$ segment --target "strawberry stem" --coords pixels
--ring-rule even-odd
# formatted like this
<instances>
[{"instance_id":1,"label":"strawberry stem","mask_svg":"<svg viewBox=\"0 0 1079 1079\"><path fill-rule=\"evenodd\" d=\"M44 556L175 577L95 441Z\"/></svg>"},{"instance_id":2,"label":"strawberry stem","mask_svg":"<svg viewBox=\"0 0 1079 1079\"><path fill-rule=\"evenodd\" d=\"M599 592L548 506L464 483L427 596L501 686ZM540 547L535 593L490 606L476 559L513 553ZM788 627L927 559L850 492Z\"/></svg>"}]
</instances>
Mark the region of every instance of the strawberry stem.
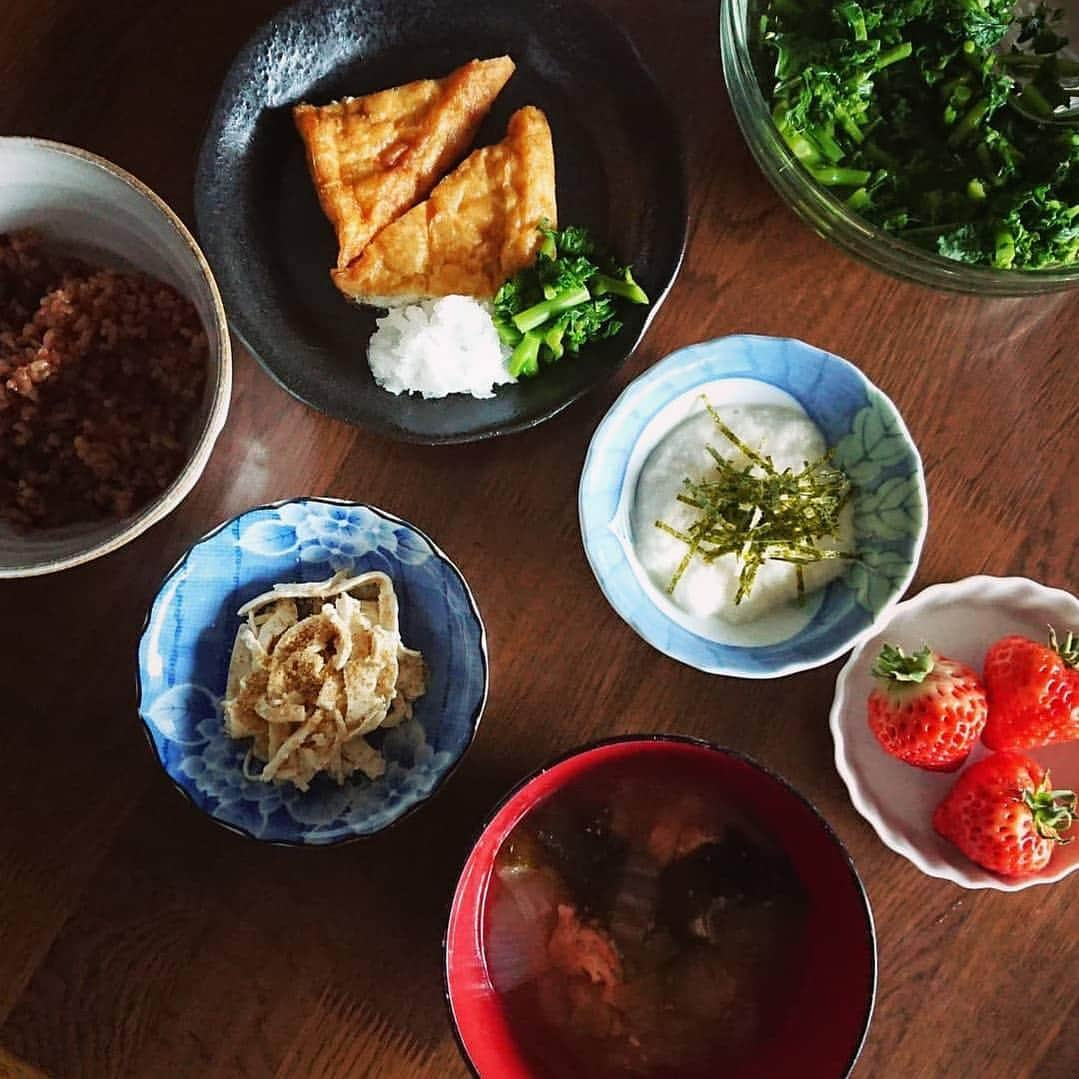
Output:
<instances>
[{"instance_id":1,"label":"strawberry stem","mask_svg":"<svg viewBox=\"0 0 1079 1079\"><path fill-rule=\"evenodd\" d=\"M1059 642L1054 628L1050 624L1049 628L1049 647L1058 654L1066 665L1073 668L1079 668L1079 639L1073 632L1069 632L1062 643Z\"/></svg>"},{"instance_id":2,"label":"strawberry stem","mask_svg":"<svg viewBox=\"0 0 1079 1079\"><path fill-rule=\"evenodd\" d=\"M1022 792L1023 801L1031 811L1037 833L1042 836L1062 845L1072 841L1062 837L1061 833L1070 829L1076 814L1077 795L1071 790L1052 790L1049 774L1047 772L1042 782L1036 790L1028 788Z\"/></svg>"},{"instance_id":3,"label":"strawberry stem","mask_svg":"<svg viewBox=\"0 0 1079 1079\"><path fill-rule=\"evenodd\" d=\"M935 657L928 644L917 652L907 655L902 648L889 644L884 644L879 655L871 669L871 673L876 677L886 680L913 683L921 683L934 669Z\"/></svg>"}]
</instances>

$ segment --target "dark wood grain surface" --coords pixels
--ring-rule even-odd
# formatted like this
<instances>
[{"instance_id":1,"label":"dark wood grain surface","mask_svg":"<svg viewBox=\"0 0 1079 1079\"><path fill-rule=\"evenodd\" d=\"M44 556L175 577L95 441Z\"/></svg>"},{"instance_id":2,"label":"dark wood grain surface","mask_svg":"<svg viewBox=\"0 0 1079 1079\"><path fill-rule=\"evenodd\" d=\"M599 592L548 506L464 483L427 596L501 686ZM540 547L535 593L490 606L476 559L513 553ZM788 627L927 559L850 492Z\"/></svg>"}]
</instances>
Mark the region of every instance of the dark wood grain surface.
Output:
<instances>
[{"instance_id":1,"label":"dark wood grain surface","mask_svg":"<svg viewBox=\"0 0 1079 1079\"><path fill-rule=\"evenodd\" d=\"M609 384L537 431L481 445L432 449L391 444L330 421L294 402L239 348L231 417L203 479L178 512L117 555L59 576L0 585L0 1076L173 1077L465 1076L442 1005L439 943L454 877L484 813L513 782L552 755L600 735L660 729L702 736L746 751L786 776L815 802L848 845L867 885L878 924L881 974L877 1008L859 1077L1072 1077L1079 1057L1076 914L1079 878L1017 894L971 893L925 876L885 848L852 808L832 763L827 713L838 665L774 682L743 682L700 674L656 654L615 617L597 589L581 551L574 498L592 429L626 382L678 345L738 331L798 336L853 360L898 403L924 455L931 505L929 536L914 589L976 573L1021 574L1074 591L1079 577L1077 463L1079 294L997 302L934 293L863 269L802 226L763 181L735 127L717 58L715 0L608 0L660 77L680 116L692 179L691 237L682 275L634 362ZM183 802L151 759L135 712L133 670L138 628L162 574L209 527L253 504L304 493L370 500L418 524L450 552L471 583L489 626L493 684L487 716L471 753L430 809L367 843L311 852L268 847L233 836ZM5 0L0 7L0 132L46 136L87 147L134 171L190 221L193 164L204 121L234 51L276 5L270 0L177 4L156 0Z\"/></svg>"}]
</instances>

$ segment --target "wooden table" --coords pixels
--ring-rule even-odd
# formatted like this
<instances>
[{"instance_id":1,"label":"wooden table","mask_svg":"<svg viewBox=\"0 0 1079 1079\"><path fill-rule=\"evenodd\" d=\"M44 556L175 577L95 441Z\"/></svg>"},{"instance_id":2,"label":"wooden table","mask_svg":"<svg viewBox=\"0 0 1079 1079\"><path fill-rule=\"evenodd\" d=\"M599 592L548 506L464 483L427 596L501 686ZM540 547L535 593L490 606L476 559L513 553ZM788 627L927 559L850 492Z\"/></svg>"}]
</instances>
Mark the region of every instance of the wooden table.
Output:
<instances>
[{"instance_id":1,"label":"wooden table","mask_svg":"<svg viewBox=\"0 0 1079 1079\"><path fill-rule=\"evenodd\" d=\"M931 502L930 530L915 588L976 573L1021 574L1074 591L1077 581L1077 294L998 302L944 295L891 280L843 256L799 223L760 176L735 126L718 63L715 0L607 0L656 70L681 117L692 178L691 239L682 275L635 360L610 383L536 431L484 444L434 449L391 444L324 418L290 399L239 349L231 417L203 480L176 514L118 554L74 572L0 586L0 640L4 773L0 786L0 1076L223 1077L465 1076L442 1003L440 940L454 879L476 828L502 791L551 755L602 735L647 730L681 731L737 747L784 774L817 804L848 845L867 885L879 927L880 985L875 1018L857 1074L867 1077L1071 1077L1079 1054L1075 918L1079 879L1014 895L968 892L925 876L885 848L852 808L833 766L826 717L838 665L774 682L742 682L699 674L652 651L606 605L579 545L575 489L591 431L625 383L676 346L737 331L798 336L853 360L898 403L924 455ZM179 798L150 756L134 710L133 666L140 621L164 571L207 528L253 504L304 493L367 499L419 524L453 556L473 586L489 629L493 678L488 714L467 760L431 808L371 842L324 850L274 849L230 835ZM270 0L178 5L160 0L7 0L0 9L0 132L51 136L103 154L145 179L190 221L193 162L206 117L233 52L276 5Z\"/></svg>"}]
</instances>

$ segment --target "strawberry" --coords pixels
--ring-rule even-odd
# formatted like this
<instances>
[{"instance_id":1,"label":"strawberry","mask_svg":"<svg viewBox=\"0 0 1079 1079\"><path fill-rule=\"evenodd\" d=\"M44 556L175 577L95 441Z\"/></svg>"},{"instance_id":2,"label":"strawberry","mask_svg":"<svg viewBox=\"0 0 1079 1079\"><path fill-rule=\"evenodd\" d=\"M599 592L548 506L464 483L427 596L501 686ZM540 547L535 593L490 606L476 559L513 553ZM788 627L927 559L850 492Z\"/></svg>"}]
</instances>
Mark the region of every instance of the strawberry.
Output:
<instances>
[{"instance_id":1,"label":"strawberry","mask_svg":"<svg viewBox=\"0 0 1079 1079\"><path fill-rule=\"evenodd\" d=\"M1057 843L1067 842L1060 835L1071 826L1076 808L1076 796L1072 791L1052 790L1049 777L1032 758L1018 752L1000 752L992 755L970 766L959 776L951 790L934 812L933 825L938 833L956 845L969 858L986 869L1008 876L1021 876L1036 872L1046 866Z\"/></svg>"},{"instance_id":2,"label":"strawberry","mask_svg":"<svg viewBox=\"0 0 1079 1079\"><path fill-rule=\"evenodd\" d=\"M987 718L986 695L975 671L963 664L934 653L928 646L909 656L900 648L885 643L871 671L881 681L870 694L868 702L868 719L871 730L888 753L920 768L937 771L953 771L963 763L981 733Z\"/></svg>"},{"instance_id":3,"label":"strawberry","mask_svg":"<svg viewBox=\"0 0 1079 1079\"><path fill-rule=\"evenodd\" d=\"M1048 647L1020 636L1008 636L991 646L986 656L984 672L989 704L989 719L982 736L985 744L993 749L1023 749L1079 739L1079 649L1079 641L1071 632L1061 644L1050 626Z\"/></svg>"}]
</instances>

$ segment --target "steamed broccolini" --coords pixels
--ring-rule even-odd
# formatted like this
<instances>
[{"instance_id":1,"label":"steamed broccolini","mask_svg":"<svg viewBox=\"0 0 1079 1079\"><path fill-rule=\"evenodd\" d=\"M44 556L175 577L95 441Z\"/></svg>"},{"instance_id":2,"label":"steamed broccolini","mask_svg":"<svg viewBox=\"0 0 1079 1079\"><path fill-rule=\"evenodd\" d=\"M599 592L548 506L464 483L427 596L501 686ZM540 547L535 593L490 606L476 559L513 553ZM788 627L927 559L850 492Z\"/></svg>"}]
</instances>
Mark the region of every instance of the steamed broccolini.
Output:
<instances>
[{"instance_id":1,"label":"steamed broccolini","mask_svg":"<svg viewBox=\"0 0 1079 1079\"><path fill-rule=\"evenodd\" d=\"M568 227L560 232L543 223L539 226L542 238L536 263L502 285L494 300L493 320L503 341L514 348L507 367L516 378L538 374L541 361L555 362L568 353L577 354L587 342L614 336L622 328L612 296L638 304L647 304L649 299L633 278L631 270L598 251L588 231L580 227Z\"/></svg>"},{"instance_id":2,"label":"steamed broccolini","mask_svg":"<svg viewBox=\"0 0 1079 1079\"><path fill-rule=\"evenodd\" d=\"M773 118L784 140L817 181L832 188L860 215L891 233L956 260L1002 268L1041 268L1079 264L1079 131L1033 122L1012 100L1021 95L1023 110L1046 115L1068 100L1059 80L1076 66L1058 54L1067 41L1056 31L1059 13L1042 4L1026 17L1017 15L1012 0L766 0L760 20L760 40L770 64L774 57ZM1026 85L1020 88L1012 73L1022 71ZM1011 51L1001 47L1007 34Z\"/></svg>"}]
</instances>

